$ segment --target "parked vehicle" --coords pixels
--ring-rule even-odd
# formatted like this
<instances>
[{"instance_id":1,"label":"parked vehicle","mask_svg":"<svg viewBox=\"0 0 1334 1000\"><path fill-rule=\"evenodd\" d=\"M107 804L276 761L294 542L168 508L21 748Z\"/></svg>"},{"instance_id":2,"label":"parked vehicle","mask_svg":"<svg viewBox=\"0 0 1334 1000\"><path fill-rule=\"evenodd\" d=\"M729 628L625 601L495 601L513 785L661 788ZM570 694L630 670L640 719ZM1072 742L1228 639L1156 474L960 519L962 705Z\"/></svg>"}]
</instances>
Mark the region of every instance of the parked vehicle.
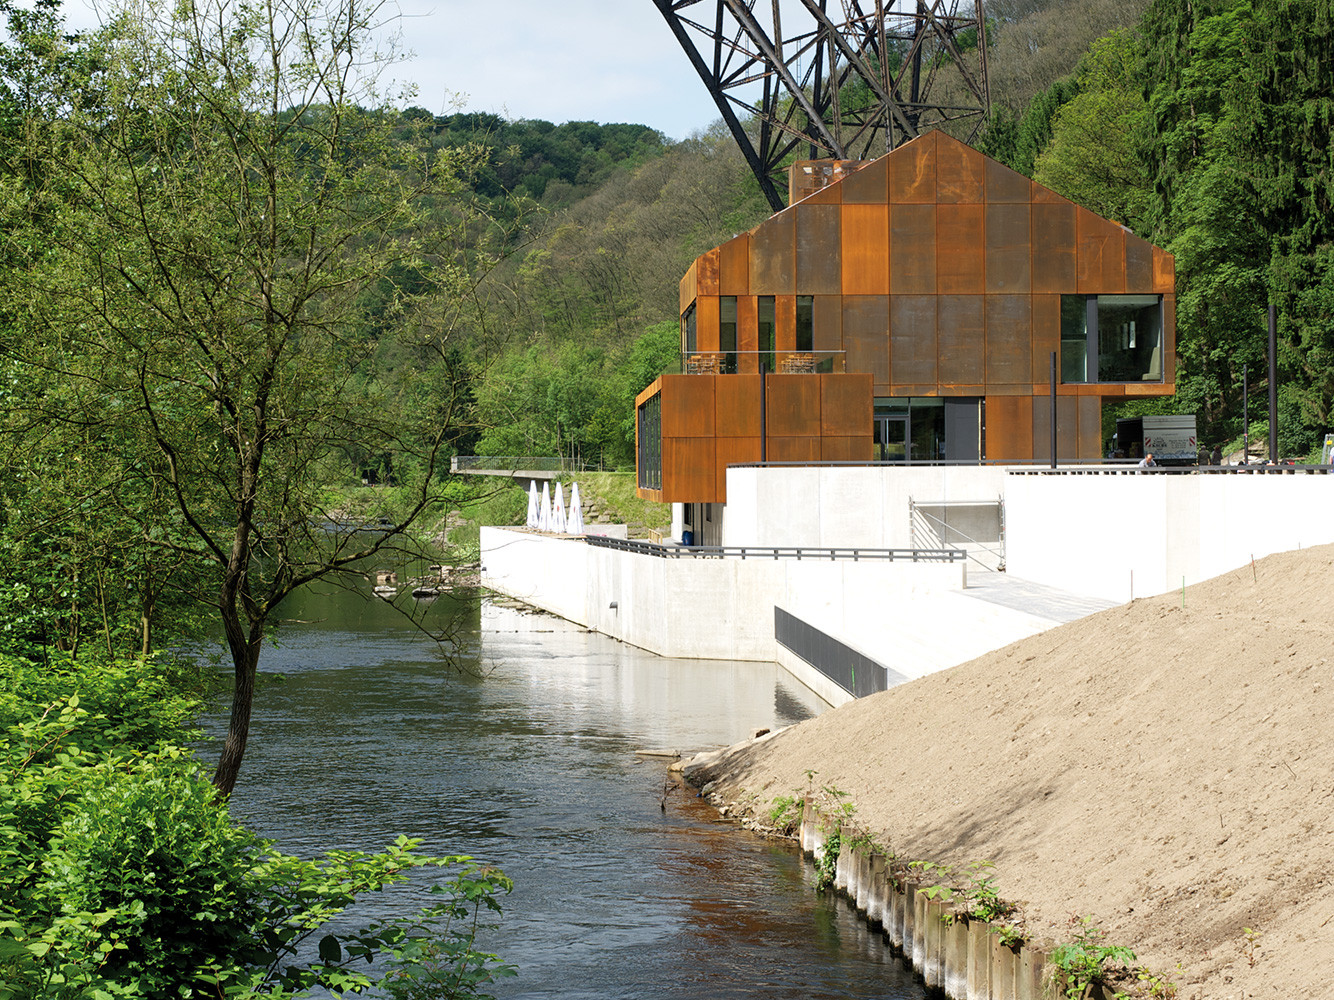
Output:
<instances>
[{"instance_id":1,"label":"parked vehicle","mask_svg":"<svg viewBox=\"0 0 1334 1000\"><path fill-rule=\"evenodd\" d=\"M1198 460L1198 444L1195 414L1173 414L1117 419L1116 447L1128 457L1139 457L1152 452L1157 464L1171 466L1196 465Z\"/></svg>"}]
</instances>

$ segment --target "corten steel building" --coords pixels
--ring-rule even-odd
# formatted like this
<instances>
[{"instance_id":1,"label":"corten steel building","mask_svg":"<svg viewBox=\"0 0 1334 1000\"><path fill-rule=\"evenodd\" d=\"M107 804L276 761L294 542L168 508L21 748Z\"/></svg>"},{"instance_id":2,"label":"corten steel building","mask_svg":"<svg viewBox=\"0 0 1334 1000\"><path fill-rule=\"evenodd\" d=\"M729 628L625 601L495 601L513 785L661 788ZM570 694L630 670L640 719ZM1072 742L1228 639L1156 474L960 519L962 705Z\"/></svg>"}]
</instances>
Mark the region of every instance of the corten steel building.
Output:
<instances>
[{"instance_id":1,"label":"corten steel building","mask_svg":"<svg viewBox=\"0 0 1334 1000\"><path fill-rule=\"evenodd\" d=\"M680 284L682 374L662 376L637 397L638 488L641 498L704 506L726 502L726 466L751 462L947 461L1022 462L1051 459L1050 358L1057 354L1057 458L1098 459L1102 453L1101 407L1106 398L1171 395L1175 387L1174 261L1171 255L937 130L868 163L817 161L793 166L791 207L696 259Z\"/></svg>"}]
</instances>

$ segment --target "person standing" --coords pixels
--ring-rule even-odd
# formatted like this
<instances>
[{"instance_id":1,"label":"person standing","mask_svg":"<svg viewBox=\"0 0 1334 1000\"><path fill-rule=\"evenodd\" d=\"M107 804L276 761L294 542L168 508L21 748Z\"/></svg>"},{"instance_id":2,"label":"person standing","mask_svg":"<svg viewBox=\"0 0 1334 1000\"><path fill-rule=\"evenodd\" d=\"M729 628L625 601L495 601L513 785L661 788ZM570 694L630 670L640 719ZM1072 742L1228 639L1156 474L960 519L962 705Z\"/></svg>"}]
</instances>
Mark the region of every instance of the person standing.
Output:
<instances>
[{"instance_id":1,"label":"person standing","mask_svg":"<svg viewBox=\"0 0 1334 1000\"><path fill-rule=\"evenodd\" d=\"M1222 453L1220 444L1215 444L1210 454L1209 460L1209 464L1213 466L1221 466L1222 462Z\"/></svg>"},{"instance_id":2,"label":"person standing","mask_svg":"<svg viewBox=\"0 0 1334 1000\"><path fill-rule=\"evenodd\" d=\"M1143 469L1157 468L1157 464L1154 459L1154 456L1152 452L1148 452L1138 464L1136 468Z\"/></svg>"}]
</instances>

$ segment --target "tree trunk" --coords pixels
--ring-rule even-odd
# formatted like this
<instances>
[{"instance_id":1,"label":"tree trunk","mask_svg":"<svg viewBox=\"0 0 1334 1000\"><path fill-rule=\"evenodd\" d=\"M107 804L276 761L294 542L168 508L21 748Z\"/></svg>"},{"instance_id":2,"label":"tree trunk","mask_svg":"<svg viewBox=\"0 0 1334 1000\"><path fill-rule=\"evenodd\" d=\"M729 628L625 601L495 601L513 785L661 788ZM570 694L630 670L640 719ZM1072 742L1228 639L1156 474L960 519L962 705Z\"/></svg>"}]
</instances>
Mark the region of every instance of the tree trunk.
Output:
<instances>
[{"instance_id":1,"label":"tree trunk","mask_svg":"<svg viewBox=\"0 0 1334 1000\"><path fill-rule=\"evenodd\" d=\"M222 797L229 797L234 788L244 756L249 732L258 662L262 646L263 625L254 625L248 637L233 608L223 608L224 625L234 665L234 690L227 734L212 782Z\"/></svg>"}]
</instances>

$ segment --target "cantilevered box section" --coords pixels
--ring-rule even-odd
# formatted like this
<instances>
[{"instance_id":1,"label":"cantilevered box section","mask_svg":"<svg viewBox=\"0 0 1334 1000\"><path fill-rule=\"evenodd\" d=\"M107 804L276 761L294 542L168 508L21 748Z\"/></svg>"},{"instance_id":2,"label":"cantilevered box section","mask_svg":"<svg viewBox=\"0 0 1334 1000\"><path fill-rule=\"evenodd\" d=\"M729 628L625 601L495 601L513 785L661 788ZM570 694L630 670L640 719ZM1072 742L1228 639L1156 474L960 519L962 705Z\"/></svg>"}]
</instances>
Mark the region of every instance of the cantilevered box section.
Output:
<instances>
[{"instance_id":1,"label":"cantilevered box section","mask_svg":"<svg viewBox=\"0 0 1334 1000\"><path fill-rule=\"evenodd\" d=\"M763 399L759 373L726 375L664 374L637 397L638 494L658 502L725 503L726 466L763 461L792 462L869 461L873 447L870 421L872 380L869 374L794 373L764 375Z\"/></svg>"},{"instance_id":2,"label":"cantilevered box section","mask_svg":"<svg viewBox=\"0 0 1334 1000\"><path fill-rule=\"evenodd\" d=\"M1050 361L1057 356L1057 458L1094 460L1102 454L1101 407L1106 398L1172 395L1175 375L1174 261L1171 255L937 130L862 166L839 162L837 170L804 172L793 192L805 192L823 177L828 183L750 231L698 257L680 284L682 376L666 376L639 396L640 494L667 502L725 501L725 465L759 460L760 370L767 371L765 456L768 461L1046 461L1050 456ZM810 379L809 388L776 388Z\"/></svg>"}]
</instances>

